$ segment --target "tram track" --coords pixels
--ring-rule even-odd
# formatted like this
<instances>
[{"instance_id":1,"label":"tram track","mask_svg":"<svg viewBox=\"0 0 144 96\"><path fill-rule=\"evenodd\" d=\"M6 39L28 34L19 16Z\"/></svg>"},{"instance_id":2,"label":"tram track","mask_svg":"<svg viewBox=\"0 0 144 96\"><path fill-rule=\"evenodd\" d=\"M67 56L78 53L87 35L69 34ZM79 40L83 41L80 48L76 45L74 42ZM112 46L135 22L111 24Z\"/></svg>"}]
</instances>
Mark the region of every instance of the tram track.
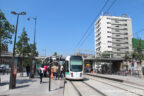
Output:
<instances>
[{"instance_id":1,"label":"tram track","mask_svg":"<svg viewBox=\"0 0 144 96\"><path fill-rule=\"evenodd\" d=\"M105 94L99 90L95 88L89 84L83 81L82 82L97 92L103 96L108 96Z\"/></svg>"},{"instance_id":2,"label":"tram track","mask_svg":"<svg viewBox=\"0 0 144 96\"><path fill-rule=\"evenodd\" d=\"M144 90L144 88L138 88L141 87L141 86L138 87L126 84L123 83L118 81L119 82L108 79L106 79L104 80L116 82L121 84L125 86L128 86L134 88L141 89L139 90ZM94 77L96 76L90 75L87 74L86 76L89 76ZM103 79L101 77L97 77L95 78L100 78Z\"/></svg>"},{"instance_id":3,"label":"tram track","mask_svg":"<svg viewBox=\"0 0 144 96\"><path fill-rule=\"evenodd\" d=\"M79 96L83 96L79 90L77 88L71 80L70 82L78 94Z\"/></svg>"},{"instance_id":4,"label":"tram track","mask_svg":"<svg viewBox=\"0 0 144 96\"><path fill-rule=\"evenodd\" d=\"M87 83L83 81L80 81L81 83L87 86L91 89L93 90L101 96L109 96L105 94L96 88ZM84 96L82 92L79 90L78 86L77 86L72 82L74 81L70 81L70 82L78 94L78 96ZM86 88L87 88L87 87L86 86ZM96 96L97 96L97 95L96 94Z\"/></svg>"},{"instance_id":5,"label":"tram track","mask_svg":"<svg viewBox=\"0 0 144 96\"><path fill-rule=\"evenodd\" d=\"M89 79L97 81L111 86L117 88L131 93L139 96L144 96L141 94L136 93L124 88L117 86L113 84L108 83L104 81L99 81L101 80L95 79L89 78ZM130 87L136 88L140 90L144 90L142 88L138 88L133 86L128 85ZM121 85L127 86L127 85L120 83L123 84ZM94 78L94 76L91 76L90 74L90 76ZM89 76L89 75L88 74L88 76Z\"/></svg>"}]
</instances>

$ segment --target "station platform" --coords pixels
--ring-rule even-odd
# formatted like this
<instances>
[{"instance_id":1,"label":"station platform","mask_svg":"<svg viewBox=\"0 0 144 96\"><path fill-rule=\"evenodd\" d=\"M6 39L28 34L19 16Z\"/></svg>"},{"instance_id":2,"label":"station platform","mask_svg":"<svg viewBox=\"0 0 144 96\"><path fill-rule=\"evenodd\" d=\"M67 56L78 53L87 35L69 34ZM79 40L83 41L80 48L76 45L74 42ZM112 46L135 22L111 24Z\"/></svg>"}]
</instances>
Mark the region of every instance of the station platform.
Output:
<instances>
[{"instance_id":1,"label":"station platform","mask_svg":"<svg viewBox=\"0 0 144 96\"><path fill-rule=\"evenodd\" d=\"M129 83L130 84L136 85L144 87L144 78L137 77L131 76L125 76L117 75L103 74L91 73L87 73L85 74L90 75L102 78L116 81L121 82Z\"/></svg>"},{"instance_id":2,"label":"station platform","mask_svg":"<svg viewBox=\"0 0 144 96\"><path fill-rule=\"evenodd\" d=\"M55 80L51 79L51 91L49 91L49 78L43 78L43 81L40 85L40 79L38 78L28 79L30 78L25 76L27 75L25 75L22 77L20 77L19 73L17 77L16 88L14 89L9 90L9 75L5 75L1 76L2 80L2 84L0 86L0 96L63 96L64 85L64 81L63 79L59 80Z\"/></svg>"}]
</instances>

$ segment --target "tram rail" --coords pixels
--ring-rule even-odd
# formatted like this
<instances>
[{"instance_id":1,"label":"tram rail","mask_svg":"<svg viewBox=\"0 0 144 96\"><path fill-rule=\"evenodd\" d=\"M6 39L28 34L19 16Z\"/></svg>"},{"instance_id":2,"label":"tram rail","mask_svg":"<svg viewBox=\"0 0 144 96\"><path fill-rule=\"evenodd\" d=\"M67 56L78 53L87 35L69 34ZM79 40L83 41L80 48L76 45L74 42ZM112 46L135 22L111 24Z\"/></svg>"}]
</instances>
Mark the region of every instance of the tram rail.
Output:
<instances>
[{"instance_id":1,"label":"tram rail","mask_svg":"<svg viewBox=\"0 0 144 96\"><path fill-rule=\"evenodd\" d=\"M95 88L89 84L83 81L79 81L84 84L96 92L101 96L109 96L105 94L96 88ZM79 96L83 96L81 92L73 82L75 81L70 81L70 82L78 94Z\"/></svg>"},{"instance_id":2,"label":"tram rail","mask_svg":"<svg viewBox=\"0 0 144 96\"><path fill-rule=\"evenodd\" d=\"M101 81L97 79L88 78L102 83L103 83L111 86L122 90L127 91L133 94L135 94L139 96L144 96L141 94L136 93L124 88L111 84L104 81ZM120 83L123 85L131 87L136 88L140 90L144 90L144 89L132 86ZM96 76L89 75L88 76L94 77ZM105 80L110 81L110 80L105 79ZM98 77L97 76L97 78L98 78Z\"/></svg>"}]
</instances>

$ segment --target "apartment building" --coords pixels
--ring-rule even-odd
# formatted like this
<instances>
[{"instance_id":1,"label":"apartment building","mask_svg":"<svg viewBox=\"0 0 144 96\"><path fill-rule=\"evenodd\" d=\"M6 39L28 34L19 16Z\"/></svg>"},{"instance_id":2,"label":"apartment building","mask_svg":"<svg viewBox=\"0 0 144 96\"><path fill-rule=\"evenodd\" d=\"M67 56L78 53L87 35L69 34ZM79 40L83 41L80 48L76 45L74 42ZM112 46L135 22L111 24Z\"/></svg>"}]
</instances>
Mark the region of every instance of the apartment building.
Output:
<instances>
[{"instance_id":1,"label":"apartment building","mask_svg":"<svg viewBox=\"0 0 144 96\"><path fill-rule=\"evenodd\" d=\"M126 55L125 54L132 52L132 36L133 38L132 31L132 27L131 18L130 18L125 15L121 16L123 17L113 16L108 16L104 15L106 16L100 16L96 22L95 25L95 48L96 54L94 55L98 56L98 54L102 54L104 52L109 52L113 55L110 55L114 58L122 58Z\"/></svg>"}]
</instances>

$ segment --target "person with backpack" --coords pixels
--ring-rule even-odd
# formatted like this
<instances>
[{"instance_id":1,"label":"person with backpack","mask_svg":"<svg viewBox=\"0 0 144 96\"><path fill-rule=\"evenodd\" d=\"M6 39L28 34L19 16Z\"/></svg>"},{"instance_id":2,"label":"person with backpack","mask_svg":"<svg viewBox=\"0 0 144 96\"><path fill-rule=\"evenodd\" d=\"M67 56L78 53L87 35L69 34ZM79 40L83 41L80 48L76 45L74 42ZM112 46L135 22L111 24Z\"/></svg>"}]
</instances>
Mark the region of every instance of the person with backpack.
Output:
<instances>
[{"instance_id":1,"label":"person with backpack","mask_svg":"<svg viewBox=\"0 0 144 96\"><path fill-rule=\"evenodd\" d=\"M47 77L47 67L46 65L42 68L46 69L44 71L44 77Z\"/></svg>"},{"instance_id":2,"label":"person with backpack","mask_svg":"<svg viewBox=\"0 0 144 96\"><path fill-rule=\"evenodd\" d=\"M43 67L45 66L42 64L39 70L40 76L40 85L42 82L42 80L44 72L45 69Z\"/></svg>"}]
</instances>

